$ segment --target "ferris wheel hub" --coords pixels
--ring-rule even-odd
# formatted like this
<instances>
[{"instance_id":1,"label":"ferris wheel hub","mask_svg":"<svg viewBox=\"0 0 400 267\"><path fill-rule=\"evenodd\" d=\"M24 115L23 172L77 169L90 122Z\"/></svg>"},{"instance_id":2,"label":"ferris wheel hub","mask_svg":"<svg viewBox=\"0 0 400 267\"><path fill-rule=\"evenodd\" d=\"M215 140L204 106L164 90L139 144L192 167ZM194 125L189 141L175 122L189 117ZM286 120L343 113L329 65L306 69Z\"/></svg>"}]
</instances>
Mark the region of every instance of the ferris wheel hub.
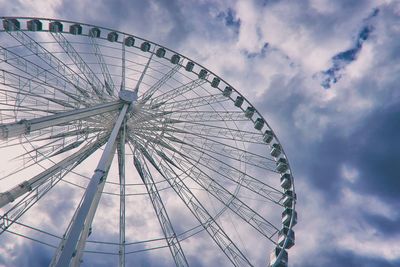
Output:
<instances>
[{"instance_id":1,"label":"ferris wheel hub","mask_svg":"<svg viewBox=\"0 0 400 267\"><path fill-rule=\"evenodd\" d=\"M137 91L135 90L136 91L125 90L121 90L119 93L119 98L124 102L128 103L132 103L136 101L138 97L137 95Z\"/></svg>"}]
</instances>

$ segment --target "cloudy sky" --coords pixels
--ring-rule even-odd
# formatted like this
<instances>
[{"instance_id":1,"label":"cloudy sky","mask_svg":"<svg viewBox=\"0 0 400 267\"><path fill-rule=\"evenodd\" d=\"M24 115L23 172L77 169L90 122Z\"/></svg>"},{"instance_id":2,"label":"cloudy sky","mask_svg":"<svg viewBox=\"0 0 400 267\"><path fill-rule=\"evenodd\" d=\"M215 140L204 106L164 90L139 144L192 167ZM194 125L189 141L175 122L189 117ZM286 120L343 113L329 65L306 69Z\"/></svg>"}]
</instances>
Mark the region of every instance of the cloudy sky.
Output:
<instances>
[{"instance_id":1,"label":"cloudy sky","mask_svg":"<svg viewBox=\"0 0 400 267\"><path fill-rule=\"evenodd\" d=\"M148 0L117 0L113 1L59 0L44 1L24 0L10 1L0 0L1 16L40 16L79 21L121 30L157 42L190 57L221 76L247 97L264 116L279 137L289 158L294 173L298 200L299 223L296 227L296 246L290 250L290 267L339 266L383 267L400 266L400 140L398 136L400 127L400 2L388 0L302 0L294 1L264 0ZM27 261L19 261L20 266L30 266Z\"/></svg>"}]
</instances>

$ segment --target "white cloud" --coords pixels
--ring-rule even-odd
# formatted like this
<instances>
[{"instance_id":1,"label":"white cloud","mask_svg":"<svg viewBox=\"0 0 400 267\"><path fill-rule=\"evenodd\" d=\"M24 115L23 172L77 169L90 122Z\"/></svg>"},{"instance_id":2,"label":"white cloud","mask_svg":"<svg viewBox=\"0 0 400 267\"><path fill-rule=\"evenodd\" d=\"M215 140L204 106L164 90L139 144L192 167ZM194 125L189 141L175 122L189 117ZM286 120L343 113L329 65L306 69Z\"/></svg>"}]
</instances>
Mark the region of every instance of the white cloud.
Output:
<instances>
[{"instance_id":1,"label":"white cloud","mask_svg":"<svg viewBox=\"0 0 400 267\"><path fill-rule=\"evenodd\" d=\"M358 179L359 178L359 174L358 170L353 167L349 166L350 165L343 164L341 168L341 174L344 179L351 183L355 183Z\"/></svg>"},{"instance_id":2,"label":"white cloud","mask_svg":"<svg viewBox=\"0 0 400 267\"><path fill-rule=\"evenodd\" d=\"M241 25L239 32L238 49L245 49L251 52L258 52L262 46L262 42L260 34L260 28L259 21L260 13L258 8L253 1L238 1L236 7L237 15L240 19Z\"/></svg>"},{"instance_id":3,"label":"white cloud","mask_svg":"<svg viewBox=\"0 0 400 267\"><path fill-rule=\"evenodd\" d=\"M319 263L321 260L318 255L325 252L332 251L350 251L357 255L364 257L372 257L381 258L389 260L395 260L400 258L400 247L393 245L398 242L399 236L383 237L379 230L362 221L362 212L378 215L390 219L397 218L399 214L389 203L386 203L373 196L363 195L357 193L349 189L343 189L341 194L337 203L332 203L329 199L330 196L315 190L304 182L304 177L296 177L297 186L297 190L299 197L297 208L299 215L299 223L295 228L298 246L296 246L290 252L292 262L302 266L302 262L307 262L310 258L314 258Z\"/></svg>"},{"instance_id":4,"label":"white cloud","mask_svg":"<svg viewBox=\"0 0 400 267\"><path fill-rule=\"evenodd\" d=\"M61 6L63 2L62 0L51 0L37 1L33 0L15 1L11 3L5 0L1 0L0 4L2 7L2 15L11 16L25 16L48 17L56 17L59 15L57 11Z\"/></svg>"}]
</instances>

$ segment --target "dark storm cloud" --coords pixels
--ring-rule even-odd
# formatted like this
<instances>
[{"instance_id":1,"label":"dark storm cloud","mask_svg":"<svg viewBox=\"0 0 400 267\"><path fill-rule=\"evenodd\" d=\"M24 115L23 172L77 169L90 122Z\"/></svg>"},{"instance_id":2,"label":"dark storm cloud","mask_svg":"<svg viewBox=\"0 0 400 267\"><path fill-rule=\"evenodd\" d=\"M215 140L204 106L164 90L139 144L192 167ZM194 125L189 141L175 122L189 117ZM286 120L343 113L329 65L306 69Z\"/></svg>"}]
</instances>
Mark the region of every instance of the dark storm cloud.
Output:
<instances>
[{"instance_id":1,"label":"dark storm cloud","mask_svg":"<svg viewBox=\"0 0 400 267\"><path fill-rule=\"evenodd\" d=\"M22 266L39 267L48 266L49 262L51 261L51 257L52 253L50 248L39 244L33 244L29 242L18 246L13 250L12 255L12 259L4 259L4 266L10 267L13 266ZM2 263L1 254L0 256L0 263Z\"/></svg>"},{"instance_id":2,"label":"dark storm cloud","mask_svg":"<svg viewBox=\"0 0 400 267\"><path fill-rule=\"evenodd\" d=\"M294 267L302 266L313 267L319 267L322 265L325 267L336 267L340 266L353 267L395 267L399 266L400 262L395 260L393 261L385 260L375 257L371 257L359 256L353 253L347 251L343 249L330 249L329 247L321 248L321 251L313 257L311 257L305 260L302 265L293 264Z\"/></svg>"},{"instance_id":3,"label":"dark storm cloud","mask_svg":"<svg viewBox=\"0 0 400 267\"><path fill-rule=\"evenodd\" d=\"M295 115L298 111L299 104L310 102L310 100L300 93L302 81L301 77L295 77L289 82L285 82L285 77L277 75L273 80L269 89L262 99L266 100L262 114L274 114L284 131L282 135L289 134L283 139L288 155L297 159L292 164L295 172L308 178L310 182L315 188L330 196L329 201L334 201L334 197L339 194L344 185L341 179L341 165L349 164L360 171L360 178L354 185L354 191L375 195L395 205L400 202L399 188L400 158L400 143L397 136L400 131L400 107L397 102L388 106L383 106L371 111L369 115L356 125L347 125L352 128L350 135L343 134L350 128L337 127L343 123L332 121L330 125L324 130L322 139L310 142L296 126ZM342 120L341 115L335 110L336 106L310 106L310 115L322 115L331 116L332 120ZM394 86L391 90L382 91L380 96L373 92L365 92L366 95L373 94L379 99L388 100L396 90ZM292 89L297 87L297 91Z\"/></svg>"},{"instance_id":4,"label":"dark storm cloud","mask_svg":"<svg viewBox=\"0 0 400 267\"><path fill-rule=\"evenodd\" d=\"M399 229L400 222L400 218L394 211L391 216L391 218L386 218L386 217L374 214L363 214L363 219L366 223L374 228L379 230L379 234L381 234L383 238L389 237L400 234L400 227Z\"/></svg>"},{"instance_id":5,"label":"dark storm cloud","mask_svg":"<svg viewBox=\"0 0 400 267\"><path fill-rule=\"evenodd\" d=\"M400 107L398 103L385 107L379 108L372 114L365 119L363 124L349 137L347 159L360 169L360 174L362 178L355 186L359 191L379 196L387 201L400 207L400 193L399 195L400 181L399 177L400 169L400 144L399 140L400 126Z\"/></svg>"},{"instance_id":6,"label":"dark storm cloud","mask_svg":"<svg viewBox=\"0 0 400 267\"><path fill-rule=\"evenodd\" d=\"M281 138L289 158L297 158L291 165L297 175L305 176L316 189L330 195L329 201L333 201L339 192L340 188L340 183L337 178L340 176L340 165L345 154L347 140L343 140L338 134L337 129L328 130L324 137L322 142L318 141L310 143L304 136L300 129L293 126L296 124L294 116L297 112L299 104L309 101L301 92L300 86L304 81L300 76L296 76L289 81L282 75L277 75L271 82L270 88L262 99L266 99L264 114L274 114L280 125L284 130L276 134ZM311 112L318 114L328 114L332 112L331 107L314 107ZM297 91L292 89L297 87ZM286 137L284 132L288 133Z\"/></svg>"}]
</instances>

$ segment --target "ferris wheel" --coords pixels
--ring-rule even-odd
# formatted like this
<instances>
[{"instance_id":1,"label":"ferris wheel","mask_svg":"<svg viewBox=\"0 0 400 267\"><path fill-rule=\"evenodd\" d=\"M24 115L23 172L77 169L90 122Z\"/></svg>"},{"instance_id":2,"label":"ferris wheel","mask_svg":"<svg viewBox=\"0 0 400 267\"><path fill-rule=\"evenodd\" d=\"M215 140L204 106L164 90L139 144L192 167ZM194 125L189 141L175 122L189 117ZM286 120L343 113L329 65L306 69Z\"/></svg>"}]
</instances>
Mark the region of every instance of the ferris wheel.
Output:
<instances>
[{"instance_id":1,"label":"ferris wheel","mask_svg":"<svg viewBox=\"0 0 400 267\"><path fill-rule=\"evenodd\" d=\"M277 137L265 119L242 94L216 74L185 56L158 44L133 35L107 28L69 21L42 18L2 17L3 28L0 35L0 249L13 242L43 247L43 253L54 254L47 264L51 266L108 265L129 266L161 261L163 266L288 266L288 250L296 243L293 228L297 222L296 197L292 175L287 157Z\"/></svg>"}]
</instances>

